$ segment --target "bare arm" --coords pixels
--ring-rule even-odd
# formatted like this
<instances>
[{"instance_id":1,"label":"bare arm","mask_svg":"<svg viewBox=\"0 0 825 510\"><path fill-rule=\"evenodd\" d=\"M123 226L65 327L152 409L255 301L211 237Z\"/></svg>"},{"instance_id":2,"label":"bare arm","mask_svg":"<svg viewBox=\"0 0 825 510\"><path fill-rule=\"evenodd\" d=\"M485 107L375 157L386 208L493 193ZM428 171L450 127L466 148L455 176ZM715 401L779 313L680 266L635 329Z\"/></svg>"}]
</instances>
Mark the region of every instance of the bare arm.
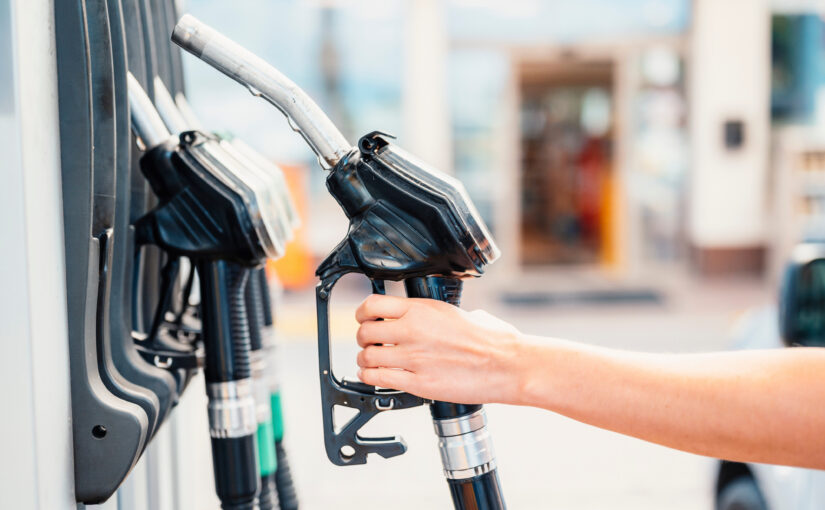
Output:
<instances>
[{"instance_id":1,"label":"bare arm","mask_svg":"<svg viewBox=\"0 0 825 510\"><path fill-rule=\"evenodd\" d=\"M646 354L606 349L558 339L524 336L511 326L483 312L466 312L440 302L382 296L369 297L356 312L360 324L358 342L364 348L359 355L360 377L367 383L404 390L427 398L468 403L496 402L541 407L589 424L689 452L732 460L780 464L825 469L825 349L803 348L767 351L747 351L700 354Z\"/></svg>"}]
</instances>

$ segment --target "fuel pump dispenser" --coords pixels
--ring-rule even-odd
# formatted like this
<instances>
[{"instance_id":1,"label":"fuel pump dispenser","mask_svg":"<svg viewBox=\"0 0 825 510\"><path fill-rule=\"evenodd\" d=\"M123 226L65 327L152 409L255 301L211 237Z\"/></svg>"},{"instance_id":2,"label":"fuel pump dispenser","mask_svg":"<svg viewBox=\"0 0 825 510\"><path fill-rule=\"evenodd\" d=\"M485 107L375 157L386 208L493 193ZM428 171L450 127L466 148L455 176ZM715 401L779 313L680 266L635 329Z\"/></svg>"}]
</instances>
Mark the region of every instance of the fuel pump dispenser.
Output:
<instances>
[{"instance_id":1,"label":"fuel pump dispenser","mask_svg":"<svg viewBox=\"0 0 825 510\"><path fill-rule=\"evenodd\" d=\"M256 411L253 393L251 347L246 301L246 287L252 269L268 258L277 258L283 251L285 239L278 226L282 220L273 191L259 172L246 167L223 150L214 138L196 131L185 131L173 138L154 106L137 81L129 75L129 98L133 128L146 150L140 162L141 170L159 199L159 204L135 223L137 245L152 244L163 249L171 258L188 257L197 269L201 298L200 313L211 442L217 492L224 509L254 509L260 488L256 438L257 430Z\"/></svg>"}]
</instances>

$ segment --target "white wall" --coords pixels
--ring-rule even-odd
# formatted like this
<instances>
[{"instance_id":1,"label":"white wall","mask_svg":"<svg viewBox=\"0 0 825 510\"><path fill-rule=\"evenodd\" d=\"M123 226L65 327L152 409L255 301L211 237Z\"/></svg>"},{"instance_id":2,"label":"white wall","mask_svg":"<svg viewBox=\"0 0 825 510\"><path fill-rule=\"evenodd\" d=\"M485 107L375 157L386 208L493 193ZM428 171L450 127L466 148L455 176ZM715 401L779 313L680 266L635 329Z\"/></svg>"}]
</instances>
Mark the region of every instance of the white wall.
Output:
<instances>
[{"instance_id":1,"label":"white wall","mask_svg":"<svg viewBox=\"0 0 825 510\"><path fill-rule=\"evenodd\" d=\"M436 0L407 0L407 22L405 40L403 95L403 139L399 141L399 145L441 171L452 172L452 134L448 108L447 63L449 46L446 29L445 6Z\"/></svg>"},{"instance_id":2,"label":"white wall","mask_svg":"<svg viewBox=\"0 0 825 510\"><path fill-rule=\"evenodd\" d=\"M0 407L3 411L0 446L0 508L59 510L74 509L68 350L57 112L57 92L52 1L47 0L0 1L0 152L3 156L0 172L3 184L0 188L0 320L0 344L4 347L0 360Z\"/></svg>"},{"instance_id":3,"label":"white wall","mask_svg":"<svg viewBox=\"0 0 825 510\"><path fill-rule=\"evenodd\" d=\"M693 245L702 248L731 248L756 246L764 243L769 131L770 15L766 0L695 0L691 42L689 95L692 157L690 175L689 234ZM745 124L745 145L738 150L729 152L723 145L723 123L728 119L742 119Z\"/></svg>"}]
</instances>

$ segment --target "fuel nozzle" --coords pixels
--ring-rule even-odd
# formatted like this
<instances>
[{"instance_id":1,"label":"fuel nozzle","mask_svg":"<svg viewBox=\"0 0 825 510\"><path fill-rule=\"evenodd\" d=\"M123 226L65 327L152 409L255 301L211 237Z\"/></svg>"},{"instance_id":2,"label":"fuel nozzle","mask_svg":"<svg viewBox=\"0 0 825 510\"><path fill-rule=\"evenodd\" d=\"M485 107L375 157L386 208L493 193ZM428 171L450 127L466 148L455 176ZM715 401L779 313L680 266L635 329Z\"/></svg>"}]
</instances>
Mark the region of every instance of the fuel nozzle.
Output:
<instances>
[{"instance_id":1,"label":"fuel nozzle","mask_svg":"<svg viewBox=\"0 0 825 510\"><path fill-rule=\"evenodd\" d=\"M369 419L381 412L429 403L406 393L383 389L336 378L330 365L328 305L333 286L346 273L361 273L374 282L375 289L381 289L384 280L404 281L409 296L437 299L459 305L463 279L481 276L485 266L498 258L500 252L460 183L455 179L432 168L390 142L387 135L375 132L360 138L357 151L342 159L327 177L327 186L350 220L347 236L319 266L317 273L321 280L317 289L319 332L319 358L327 455L334 464L345 465L364 463L369 452L388 457L403 453L407 446L398 438L364 438L357 432ZM456 405L452 407L436 406L441 418L452 414L456 418L478 412L481 408ZM334 406L357 408L359 414L346 424L335 423Z\"/></svg>"}]
</instances>

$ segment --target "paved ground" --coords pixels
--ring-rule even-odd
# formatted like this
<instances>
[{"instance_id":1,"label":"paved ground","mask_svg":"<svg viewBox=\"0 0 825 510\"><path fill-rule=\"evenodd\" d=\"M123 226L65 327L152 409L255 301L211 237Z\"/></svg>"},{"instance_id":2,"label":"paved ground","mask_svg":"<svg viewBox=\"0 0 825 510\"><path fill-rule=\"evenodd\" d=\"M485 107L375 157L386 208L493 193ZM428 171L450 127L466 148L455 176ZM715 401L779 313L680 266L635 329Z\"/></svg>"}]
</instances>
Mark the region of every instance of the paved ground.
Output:
<instances>
[{"instance_id":1,"label":"paved ground","mask_svg":"<svg viewBox=\"0 0 825 510\"><path fill-rule=\"evenodd\" d=\"M488 413L497 451L503 487L509 506L515 509L639 509L711 510L712 461L592 428L542 410L501 406L489 406ZM282 366L287 423L287 439L304 508L366 509L379 508L407 509L450 508L448 493L440 471L440 463L427 409L422 408L385 414L364 432L402 435L410 446L407 454L390 460L372 458L366 466L339 468L329 463L323 453L314 335L314 312L305 305L312 296L286 296L279 316L283 356L290 364ZM467 297L469 307L483 307L518 325L523 331L564 337L621 348L673 352L718 350L727 347L728 330L739 313L752 306L770 302L770 293L762 284L729 282L710 286L687 281L661 304L505 308L494 295ZM350 317L361 296L354 291L340 293L333 316L334 346L337 373L354 373L354 322Z\"/></svg>"}]
</instances>

